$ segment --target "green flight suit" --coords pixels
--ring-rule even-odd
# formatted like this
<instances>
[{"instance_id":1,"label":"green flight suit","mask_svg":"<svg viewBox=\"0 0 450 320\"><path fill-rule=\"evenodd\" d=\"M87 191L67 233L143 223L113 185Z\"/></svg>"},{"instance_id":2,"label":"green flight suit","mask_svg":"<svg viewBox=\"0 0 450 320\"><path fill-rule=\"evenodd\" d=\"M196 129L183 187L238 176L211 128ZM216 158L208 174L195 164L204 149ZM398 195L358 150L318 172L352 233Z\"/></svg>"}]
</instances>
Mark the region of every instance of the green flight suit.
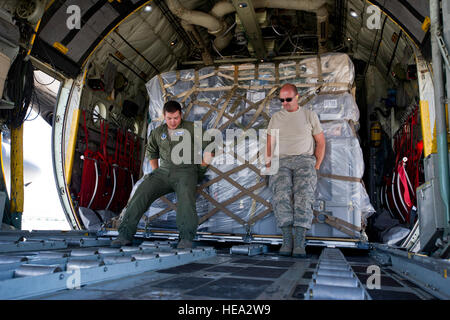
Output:
<instances>
[{"instance_id":1,"label":"green flight suit","mask_svg":"<svg viewBox=\"0 0 450 320\"><path fill-rule=\"evenodd\" d=\"M178 141L173 141L169 135L167 124L163 124L152 131L146 149L146 154L148 159L160 159L160 164L159 168L146 175L143 181L138 187L122 213L121 219L121 223L118 229L119 233L123 238L131 240L137 230L137 226L142 216L148 209L155 200L168 193L175 192L177 197L177 209L176 222L180 238L192 241L195 237L198 225L198 217L196 211L196 188L199 178L206 170L194 163L201 161L201 153L208 143L203 142L200 136L194 136L200 132L194 131L195 126L193 122L183 120L175 131L175 135L179 136ZM180 164L175 164L171 156L173 148L179 143L188 142L182 139L188 138L186 131L190 133L190 161L184 161ZM195 159L194 151L198 151L200 158ZM194 148L194 143L198 143L198 148ZM183 151L179 153L183 156Z\"/></svg>"}]
</instances>

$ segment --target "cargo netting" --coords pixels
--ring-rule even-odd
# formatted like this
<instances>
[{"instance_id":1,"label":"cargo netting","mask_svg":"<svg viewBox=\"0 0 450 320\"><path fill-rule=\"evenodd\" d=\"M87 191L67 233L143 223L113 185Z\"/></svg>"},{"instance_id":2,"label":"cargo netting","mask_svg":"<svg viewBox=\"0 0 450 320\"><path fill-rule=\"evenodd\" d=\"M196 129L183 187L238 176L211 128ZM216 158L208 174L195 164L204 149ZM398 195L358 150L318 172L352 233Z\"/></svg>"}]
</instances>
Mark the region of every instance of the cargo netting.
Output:
<instances>
[{"instance_id":1,"label":"cargo netting","mask_svg":"<svg viewBox=\"0 0 450 320\"><path fill-rule=\"evenodd\" d=\"M312 228L307 236L359 239L363 238L365 221L374 211L362 181L364 170L364 160L357 134L359 111L354 96L354 65L346 54L333 53L310 57L301 60L272 63L228 65L167 72L154 77L146 86L150 98L149 113L151 120L147 134L163 123L162 108L167 100L177 100L183 106L183 119L191 121L201 121L203 130L218 129L223 134L224 156L214 158L203 182L198 186L197 211L199 218L199 231L214 233L264 235L281 235L272 211L271 201L272 194L267 185L267 176L261 174L262 163L254 160L262 151L251 143L264 142L265 136L261 135L259 129L265 129L272 115L282 108L278 98L279 88L285 83L293 83L299 89L301 107L313 109L319 116L327 142L325 158L319 173L314 210L315 215ZM139 228L167 228L176 230L176 195L172 193L157 200L148 210L139 224ZM258 135L257 139L248 139L247 143L237 144L236 148L226 148L226 129L240 129L243 136L252 128ZM144 175L151 171L148 159L144 159ZM134 186L132 194L142 180ZM239 154L249 155L243 158ZM223 159L232 160L233 164Z\"/></svg>"}]
</instances>

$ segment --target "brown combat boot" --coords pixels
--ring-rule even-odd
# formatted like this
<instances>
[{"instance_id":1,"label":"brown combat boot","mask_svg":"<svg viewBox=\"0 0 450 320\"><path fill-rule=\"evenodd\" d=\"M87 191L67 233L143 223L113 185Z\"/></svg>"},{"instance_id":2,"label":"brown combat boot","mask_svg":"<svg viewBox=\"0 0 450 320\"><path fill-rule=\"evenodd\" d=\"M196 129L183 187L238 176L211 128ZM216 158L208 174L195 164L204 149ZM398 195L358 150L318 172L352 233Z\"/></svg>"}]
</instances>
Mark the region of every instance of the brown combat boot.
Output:
<instances>
[{"instance_id":1,"label":"brown combat boot","mask_svg":"<svg viewBox=\"0 0 450 320\"><path fill-rule=\"evenodd\" d=\"M294 238L293 242L294 244L294 248L292 254L293 257L298 258L305 258L307 257L305 247L305 241L306 229L302 227L294 227Z\"/></svg>"},{"instance_id":2,"label":"brown combat boot","mask_svg":"<svg viewBox=\"0 0 450 320\"><path fill-rule=\"evenodd\" d=\"M282 246L279 251L279 254L283 256L291 256L293 247L293 244L292 227L290 226L286 227L282 227L281 230L282 230L283 242Z\"/></svg>"}]
</instances>

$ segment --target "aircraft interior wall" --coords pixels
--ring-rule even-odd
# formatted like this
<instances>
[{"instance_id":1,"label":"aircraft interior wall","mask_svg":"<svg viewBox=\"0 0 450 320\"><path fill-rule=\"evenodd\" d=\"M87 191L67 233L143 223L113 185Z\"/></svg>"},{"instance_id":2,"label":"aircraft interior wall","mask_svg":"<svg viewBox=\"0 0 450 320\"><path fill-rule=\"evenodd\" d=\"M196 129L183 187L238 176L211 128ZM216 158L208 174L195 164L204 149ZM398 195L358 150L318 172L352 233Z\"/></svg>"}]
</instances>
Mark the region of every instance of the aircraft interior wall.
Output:
<instances>
[{"instance_id":1,"label":"aircraft interior wall","mask_svg":"<svg viewBox=\"0 0 450 320\"><path fill-rule=\"evenodd\" d=\"M112 27L104 17L95 22L108 26L107 31L86 38L90 45L75 43L79 38L61 35L69 53L61 55L61 47L51 49L48 57L42 55L55 36L50 31L56 22L51 15L62 10L58 5L48 10L32 56L46 60L43 64L52 69L57 65L64 76L73 75L75 65L78 69L78 78L83 76L79 106L71 106L66 125L65 147L70 148L70 133L77 132L72 157L70 170L66 171L71 200L76 215L89 215L96 224L82 218L82 227L100 228L102 218L117 216L125 205L134 184L142 177L144 164L144 150L149 126L157 120L148 115L148 107L152 102L144 86L153 78L169 71L198 70L212 62L217 68L227 61L231 64L242 65L249 62L263 66L265 62L279 64L293 56L298 60L309 54L313 56L328 51L348 55L355 68L351 91L361 114L355 126L359 143L364 155L365 172L363 180L372 204L377 212L372 221L366 221L370 240L383 241L381 233L374 231L378 225L374 220L381 212L388 213L391 226L397 219L400 227L411 227L410 216L414 200L412 187L396 182L399 162L412 147L416 148L421 139L420 116L418 112L419 96L414 49L417 41L428 41L421 35L409 30L406 35L400 16L395 21L383 14L379 31L362 27L368 2L351 1L323 1L328 11L326 24L318 24L324 13L318 9L256 8L258 22L268 54L264 59L255 59L261 49L245 37L244 21L239 19L239 13L219 13L213 3L206 4L201 1L186 2L186 10L198 10L216 14L227 28L221 38L214 35L204 26L191 26L171 20L177 13L172 2L156 1L149 12L140 1L129 18L120 3L104 9L117 19L118 13L125 18ZM423 167L421 155L412 153L406 164L415 185L423 181ZM409 189L412 198L406 203L394 192L406 194ZM353 10L361 13L357 19L346 17ZM326 31L329 38L325 45L319 30ZM82 53L76 45L85 45L90 49ZM94 22L90 21L82 27L93 28ZM176 98L188 108L182 98ZM103 190L102 194L93 191L98 189ZM220 47L221 41L229 46ZM89 209L80 213L79 208ZM86 174L84 167L90 167ZM410 144L405 147L406 139Z\"/></svg>"}]
</instances>

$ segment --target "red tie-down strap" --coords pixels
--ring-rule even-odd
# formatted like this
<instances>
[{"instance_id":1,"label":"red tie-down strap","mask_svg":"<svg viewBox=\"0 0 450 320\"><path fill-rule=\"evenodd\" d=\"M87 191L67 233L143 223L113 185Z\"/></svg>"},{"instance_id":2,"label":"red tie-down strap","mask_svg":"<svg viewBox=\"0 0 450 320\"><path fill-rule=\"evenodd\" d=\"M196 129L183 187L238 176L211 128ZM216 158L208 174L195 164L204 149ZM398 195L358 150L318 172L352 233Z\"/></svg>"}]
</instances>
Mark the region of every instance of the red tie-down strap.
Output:
<instances>
[{"instance_id":1,"label":"red tie-down strap","mask_svg":"<svg viewBox=\"0 0 450 320\"><path fill-rule=\"evenodd\" d=\"M83 124L85 136L85 150L82 157L83 159L83 165L80 191L77 198L80 207L89 207L92 203L93 198L92 197L95 191L97 184L96 177L95 152L89 149L88 141L89 141L88 131L86 121L85 111L83 109L82 113L83 117Z\"/></svg>"},{"instance_id":2,"label":"red tie-down strap","mask_svg":"<svg viewBox=\"0 0 450 320\"><path fill-rule=\"evenodd\" d=\"M411 200L407 178L407 174L405 170L405 164L402 160L397 167L397 176L398 174L397 185L398 197L400 201L399 208L403 213L403 217L405 217L406 222L409 222L409 213L411 209L413 204Z\"/></svg>"},{"instance_id":3,"label":"red tie-down strap","mask_svg":"<svg viewBox=\"0 0 450 320\"><path fill-rule=\"evenodd\" d=\"M416 147L416 153L415 153L413 161L417 164L415 169L414 188L416 191L418 187L419 187L421 183L420 178L420 162L424 146L423 145L423 140L417 142Z\"/></svg>"},{"instance_id":4,"label":"red tie-down strap","mask_svg":"<svg viewBox=\"0 0 450 320\"><path fill-rule=\"evenodd\" d=\"M411 171L413 175L414 187L415 191L419 186L422 181L420 181L420 170L422 167L421 159L423 150L423 140L419 140L420 134L419 110L417 106L414 112L412 119L414 140L413 141L414 147Z\"/></svg>"},{"instance_id":5,"label":"red tie-down strap","mask_svg":"<svg viewBox=\"0 0 450 320\"><path fill-rule=\"evenodd\" d=\"M418 107L416 107L406 121L399 130L395 136L394 140L394 144L396 155L395 179L393 180L395 193L393 200L395 200L397 205L394 211L398 211L404 220L409 221L409 213L412 207L417 203L415 191L419 185L420 181L419 175L420 161L423 149L423 142L419 141L419 134Z\"/></svg>"},{"instance_id":6,"label":"red tie-down strap","mask_svg":"<svg viewBox=\"0 0 450 320\"><path fill-rule=\"evenodd\" d=\"M119 170L118 166L119 154L121 147L122 136L120 128L118 128L116 134L115 150L114 155L109 157L110 175L110 189L111 189L109 198L106 206L106 210L110 210L115 212L119 212L118 199L118 190L120 190L120 185L118 180Z\"/></svg>"},{"instance_id":7,"label":"red tie-down strap","mask_svg":"<svg viewBox=\"0 0 450 320\"><path fill-rule=\"evenodd\" d=\"M412 160L413 159L414 151L414 125L415 127L414 118L414 111L408 118L407 123L405 123L405 125L407 129L407 135L406 139L407 141L405 142L407 146L405 155L408 159L407 163L406 164L405 169L410 177L412 176L413 172L412 168L414 167L414 164Z\"/></svg>"},{"instance_id":8,"label":"red tie-down strap","mask_svg":"<svg viewBox=\"0 0 450 320\"><path fill-rule=\"evenodd\" d=\"M109 126L104 119L100 119L100 130L101 128L100 146L99 150L94 157L97 161L97 165L98 185L91 208L91 209L96 210L103 210L106 208L111 196L113 186L112 181L111 169L110 164L108 159L109 157L107 150L108 132Z\"/></svg>"},{"instance_id":9,"label":"red tie-down strap","mask_svg":"<svg viewBox=\"0 0 450 320\"><path fill-rule=\"evenodd\" d=\"M408 145L408 151L406 155L408 159L405 167L406 173L406 177L409 178L408 183L411 193L411 200L413 205L416 205L416 196L415 191L420 183L420 170L421 164L420 162L423 149L423 142L419 140L420 135L419 118L419 111L418 106L416 106L409 118L407 123L409 128Z\"/></svg>"},{"instance_id":10,"label":"red tie-down strap","mask_svg":"<svg viewBox=\"0 0 450 320\"><path fill-rule=\"evenodd\" d=\"M109 209L115 212L120 212L125 206L128 200L131 190L131 180L127 166L128 161L127 152L127 146L128 142L126 136L121 129L118 129L117 136L116 144L115 163L116 164L115 168L116 182L117 188L116 188L113 200L112 200Z\"/></svg>"}]
</instances>

